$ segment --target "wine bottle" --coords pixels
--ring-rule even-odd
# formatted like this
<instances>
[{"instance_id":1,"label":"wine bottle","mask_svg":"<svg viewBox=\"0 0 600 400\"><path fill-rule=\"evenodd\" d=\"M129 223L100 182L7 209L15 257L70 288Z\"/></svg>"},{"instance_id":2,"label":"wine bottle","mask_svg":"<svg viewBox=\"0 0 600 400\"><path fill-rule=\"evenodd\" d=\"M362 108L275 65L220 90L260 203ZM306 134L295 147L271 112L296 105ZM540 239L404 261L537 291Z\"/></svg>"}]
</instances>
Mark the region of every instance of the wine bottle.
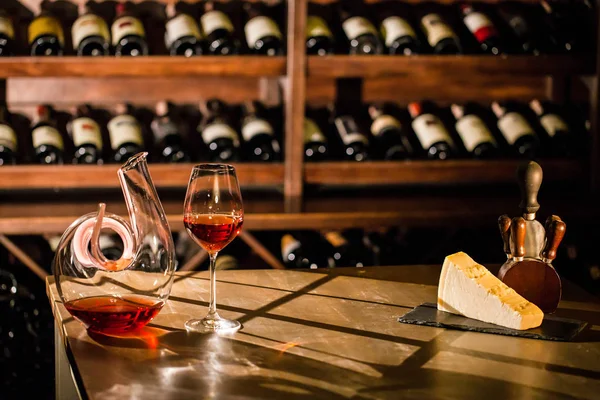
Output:
<instances>
[{"instance_id":1,"label":"wine bottle","mask_svg":"<svg viewBox=\"0 0 600 400\"><path fill-rule=\"evenodd\" d=\"M352 55L371 55L383 53L383 46L379 37L376 29L370 21L366 17L364 11L340 1L341 5L340 13L342 22L342 27L349 44L349 53Z\"/></svg>"},{"instance_id":2,"label":"wine bottle","mask_svg":"<svg viewBox=\"0 0 600 400\"><path fill-rule=\"evenodd\" d=\"M456 120L455 128L462 141L465 148L470 155L478 159L483 159L494 158L497 154L498 147L495 138L485 123L477 113L477 107L473 104L468 103L464 106L453 104L450 109Z\"/></svg>"},{"instance_id":3,"label":"wine bottle","mask_svg":"<svg viewBox=\"0 0 600 400\"><path fill-rule=\"evenodd\" d=\"M259 3L250 3L244 3L244 9L246 13L246 22L244 30L248 47L252 53L270 56L280 55L283 51L283 36L279 28L274 20L268 16L265 9L266 5Z\"/></svg>"},{"instance_id":4,"label":"wine bottle","mask_svg":"<svg viewBox=\"0 0 600 400\"><path fill-rule=\"evenodd\" d=\"M42 164L63 164L63 159L64 143L61 134L56 128L55 122L51 117L51 110L49 106L39 105L36 110L32 125L31 132L36 162Z\"/></svg>"},{"instance_id":5,"label":"wine bottle","mask_svg":"<svg viewBox=\"0 0 600 400\"><path fill-rule=\"evenodd\" d=\"M308 13L306 25L306 47L308 55L318 55L322 56L333 53L334 43L334 36L326 20L323 16L324 13L322 7L314 3L308 3Z\"/></svg>"},{"instance_id":6,"label":"wine bottle","mask_svg":"<svg viewBox=\"0 0 600 400\"><path fill-rule=\"evenodd\" d=\"M199 55L203 53L202 44L202 38L200 30L195 20L188 14L176 12L175 3L169 3L166 7L167 20L166 24L165 43L170 55L175 56L181 56L190 57L195 55Z\"/></svg>"},{"instance_id":7,"label":"wine bottle","mask_svg":"<svg viewBox=\"0 0 600 400\"><path fill-rule=\"evenodd\" d=\"M29 25L28 30L28 37L31 56L59 56L63 54L64 44L64 33L60 21L48 11L42 9L41 13L35 17Z\"/></svg>"},{"instance_id":8,"label":"wine bottle","mask_svg":"<svg viewBox=\"0 0 600 400\"><path fill-rule=\"evenodd\" d=\"M7 108L6 104L0 104L0 165L12 165L16 164L17 158L17 149L18 147L17 136L11 125L11 116Z\"/></svg>"},{"instance_id":9,"label":"wine bottle","mask_svg":"<svg viewBox=\"0 0 600 400\"><path fill-rule=\"evenodd\" d=\"M442 8L429 4L425 4L421 10L420 24L430 46L435 54L460 54L462 50L458 37L454 31L441 15Z\"/></svg>"},{"instance_id":10,"label":"wine bottle","mask_svg":"<svg viewBox=\"0 0 600 400\"><path fill-rule=\"evenodd\" d=\"M421 52L421 43L415 31L409 22L408 17L409 10L406 6L402 6L401 3L389 1L381 1L375 5L378 17L381 35L389 54L394 55L406 55L417 54Z\"/></svg>"},{"instance_id":11,"label":"wine bottle","mask_svg":"<svg viewBox=\"0 0 600 400\"><path fill-rule=\"evenodd\" d=\"M238 40L234 37L234 27L231 21L227 15L221 11L215 9L215 1L207 1L205 4L205 12L200 19L202 30L206 36L206 40L208 52L213 55L231 55L238 54L240 45Z\"/></svg>"},{"instance_id":12,"label":"wine bottle","mask_svg":"<svg viewBox=\"0 0 600 400\"><path fill-rule=\"evenodd\" d=\"M220 100L213 99L200 103L200 110L204 116L204 118L198 129L204 142L208 149L210 162L226 162L238 160L239 156L239 138L237 133L231 125L228 119L227 114L226 105Z\"/></svg>"},{"instance_id":13,"label":"wine bottle","mask_svg":"<svg viewBox=\"0 0 600 400\"><path fill-rule=\"evenodd\" d=\"M11 56L14 52L14 38L15 38L13 22L7 12L0 10L0 56Z\"/></svg>"},{"instance_id":14,"label":"wine bottle","mask_svg":"<svg viewBox=\"0 0 600 400\"><path fill-rule=\"evenodd\" d=\"M215 262L215 270L232 270L239 269L239 261L235 255L231 254L220 254L217 258Z\"/></svg>"},{"instance_id":15,"label":"wine bottle","mask_svg":"<svg viewBox=\"0 0 600 400\"><path fill-rule=\"evenodd\" d=\"M108 129L111 147L114 152L114 160L118 163L123 163L131 157L143 150L143 140L141 127L137 119L131 115L130 107L125 104L118 104L116 107L116 116L109 121L108 125Z\"/></svg>"},{"instance_id":16,"label":"wine bottle","mask_svg":"<svg viewBox=\"0 0 600 400\"><path fill-rule=\"evenodd\" d=\"M577 51L580 44L578 40L578 34L581 28L577 25L582 22L572 18L570 14L572 11L570 5L563 5L567 7L561 7L555 3L551 3L545 0L541 0L540 5L543 16L543 20L546 26L546 36L552 44L554 48L560 52L568 52Z\"/></svg>"},{"instance_id":17,"label":"wine bottle","mask_svg":"<svg viewBox=\"0 0 600 400\"><path fill-rule=\"evenodd\" d=\"M177 126L172 119L170 114L169 105L166 101L162 101L156 104L155 110L156 116L152 122L151 127L154 137L156 147L160 154L161 162L174 163L190 162L190 158L185 149L182 137Z\"/></svg>"},{"instance_id":18,"label":"wine bottle","mask_svg":"<svg viewBox=\"0 0 600 400\"><path fill-rule=\"evenodd\" d=\"M109 55L110 49L110 33L107 25L103 18L93 13L87 4L83 2L79 4L79 17L74 23L72 27L72 34L73 46L78 56L102 56Z\"/></svg>"},{"instance_id":19,"label":"wine bottle","mask_svg":"<svg viewBox=\"0 0 600 400\"><path fill-rule=\"evenodd\" d=\"M112 40L116 56L141 56L148 55L149 50L144 27L141 20L128 11L126 3L117 3L116 8L116 17L111 27L112 35Z\"/></svg>"},{"instance_id":20,"label":"wine bottle","mask_svg":"<svg viewBox=\"0 0 600 400\"><path fill-rule=\"evenodd\" d=\"M281 245L282 258L286 268L311 269L324 268L334 266L333 260L324 255L323 251L311 251L308 249L312 246L304 245L301 235L289 233L282 236Z\"/></svg>"},{"instance_id":21,"label":"wine bottle","mask_svg":"<svg viewBox=\"0 0 600 400\"><path fill-rule=\"evenodd\" d=\"M536 135L534 130L524 116L515 109L509 104L505 105L500 105L497 101L492 104L492 110L498 119L497 125L502 135L506 141L511 147L516 154L529 158L534 156L539 146L539 140Z\"/></svg>"},{"instance_id":22,"label":"wine bottle","mask_svg":"<svg viewBox=\"0 0 600 400\"><path fill-rule=\"evenodd\" d=\"M90 107L86 105L78 106L75 112L75 117L67 126L68 131L72 137L75 148L73 164L101 164L103 161L101 156L103 145L102 137L100 128L96 121L91 118L91 111Z\"/></svg>"},{"instance_id":23,"label":"wine bottle","mask_svg":"<svg viewBox=\"0 0 600 400\"><path fill-rule=\"evenodd\" d=\"M272 126L266 119L259 116L265 113L259 111L260 107L254 102L247 102L242 105L243 117L241 131L244 142L244 154L249 161L271 161L278 160L280 155L280 149L279 145L274 137L274 130Z\"/></svg>"},{"instance_id":24,"label":"wine bottle","mask_svg":"<svg viewBox=\"0 0 600 400\"><path fill-rule=\"evenodd\" d=\"M349 239L341 232L337 231L332 231L324 233L324 237L331 247L332 251L331 255L336 267L355 267L360 268L372 264L362 244L354 242L355 243L350 243Z\"/></svg>"},{"instance_id":25,"label":"wine bottle","mask_svg":"<svg viewBox=\"0 0 600 400\"><path fill-rule=\"evenodd\" d=\"M504 52L502 41L498 32L495 26L488 16L482 12L475 9L473 5L464 3L460 5L460 7L463 17L463 22L476 39L480 46L483 52L497 55Z\"/></svg>"},{"instance_id":26,"label":"wine bottle","mask_svg":"<svg viewBox=\"0 0 600 400\"><path fill-rule=\"evenodd\" d=\"M334 118L334 127L342 142L344 147L343 156L345 159L357 161L366 161L369 157L369 142L368 138L359 127L354 117L351 114L341 113Z\"/></svg>"},{"instance_id":27,"label":"wine bottle","mask_svg":"<svg viewBox=\"0 0 600 400\"><path fill-rule=\"evenodd\" d=\"M316 122L313 119L305 117L303 126L304 146L304 159L307 161L324 161L328 156L328 148L327 139Z\"/></svg>"},{"instance_id":28,"label":"wine bottle","mask_svg":"<svg viewBox=\"0 0 600 400\"><path fill-rule=\"evenodd\" d=\"M510 1L512 2L502 2L497 4L497 9L499 15L510 29L514 36L522 52L526 54L538 55L545 51L545 50L540 39L539 30L534 29L530 22L531 14L526 5Z\"/></svg>"},{"instance_id":29,"label":"wine bottle","mask_svg":"<svg viewBox=\"0 0 600 400\"><path fill-rule=\"evenodd\" d=\"M411 116L413 118L412 125L413 130L419 142L429 159L433 159L444 160L453 156L454 150L454 143L449 133L443 123L438 116L434 114L436 110L432 104L428 103L410 103L408 109Z\"/></svg>"},{"instance_id":30,"label":"wine bottle","mask_svg":"<svg viewBox=\"0 0 600 400\"><path fill-rule=\"evenodd\" d=\"M548 102L542 102L535 99L530 102L530 107L538 117L540 123L551 142L550 149L551 155L556 156L564 156L571 155L573 151L573 135L567 123L559 113L558 107Z\"/></svg>"},{"instance_id":31,"label":"wine bottle","mask_svg":"<svg viewBox=\"0 0 600 400\"><path fill-rule=\"evenodd\" d=\"M402 125L399 120L392 115L383 105L373 104L367 110L372 121L371 126L371 132L373 136L373 151L378 158L386 160L401 160L409 158L413 152L412 146L405 135L402 130Z\"/></svg>"},{"instance_id":32,"label":"wine bottle","mask_svg":"<svg viewBox=\"0 0 600 400\"><path fill-rule=\"evenodd\" d=\"M120 259L123 253L123 243L118 235L110 234L100 234L98 242L101 251L105 257L109 260L115 261Z\"/></svg>"}]
</instances>

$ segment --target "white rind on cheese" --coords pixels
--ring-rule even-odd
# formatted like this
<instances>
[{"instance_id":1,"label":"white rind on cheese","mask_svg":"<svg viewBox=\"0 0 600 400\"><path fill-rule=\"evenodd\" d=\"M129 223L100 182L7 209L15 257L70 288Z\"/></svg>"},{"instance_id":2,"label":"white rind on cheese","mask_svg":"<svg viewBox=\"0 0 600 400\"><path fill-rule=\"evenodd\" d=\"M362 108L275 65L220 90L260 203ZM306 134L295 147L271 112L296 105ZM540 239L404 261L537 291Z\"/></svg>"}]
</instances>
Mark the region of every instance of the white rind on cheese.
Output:
<instances>
[{"instance_id":1,"label":"white rind on cheese","mask_svg":"<svg viewBox=\"0 0 600 400\"><path fill-rule=\"evenodd\" d=\"M525 299L465 253L459 252L445 258L440 278L438 290L438 309L444 311L491 323L513 329L524 330L540 326L543 319L543 312L535 305Z\"/></svg>"}]
</instances>

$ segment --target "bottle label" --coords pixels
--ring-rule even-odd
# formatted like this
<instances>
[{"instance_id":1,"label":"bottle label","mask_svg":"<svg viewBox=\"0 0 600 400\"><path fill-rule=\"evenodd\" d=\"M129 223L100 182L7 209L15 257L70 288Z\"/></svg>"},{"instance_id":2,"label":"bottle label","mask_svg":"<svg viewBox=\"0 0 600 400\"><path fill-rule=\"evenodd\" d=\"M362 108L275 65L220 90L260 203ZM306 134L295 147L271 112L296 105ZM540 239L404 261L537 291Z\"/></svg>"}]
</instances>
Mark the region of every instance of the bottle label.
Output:
<instances>
[{"instance_id":1,"label":"bottle label","mask_svg":"<svg viewBox=\"0 0 600 400\"><path fill-rule=\"evenodd\" d=\"M322 18L318 16L308 16L307 18L306 35L307 39L313 37L326 37L333 38L333 35L327 24L327 22Z\"/></svg>"},{"instance_id":2,"label":"bottle label","mask_svg":"<svg viewBox=\"0 0 600 400\"><path fill-rule=\"evenodd\" d=\"M201 39L201 34L198 26L195 21L190 15L184 14L180 14L166 23L165 43L168 48L177 40L183 37L191 36L199 40Z\"/></svg>"},{"instance_id":3,"label":"bottle label","mask_svg":"<svg viewBox=\"0 0 600 400\"><path fill-rule=\"evenodd\" d=\"M304 139L304 143L316 142L321 143L326 143L326 139L324 135L318 125L313 120L309 118L305 118L303 127Z\"/></svg>"},{"instance_id":4,"label":"bottle label","mask_svg":"<svg viewBox=\"0 0 600 400\"><path fill-rule=\"evenodd\" d=\"M271 136L274 136L274 131L271 125L266 121L262 119L256 119L244 124L241 130L242 136L245 141L249 141L258 134L267 134Z\"/></svg>"},{"instance_id":5,"label":"bottle label","mask_svg":"<svg viewBox=\"0 0 600 400\"><path fill-rule=\"evenodd\" d=\"M237 259L233 256L232 255L224 254L225 255L221 255L216 259L215 264L215 269L218 270L223 270L236 269L239 267Z\"/></svg>"},{"instance_id":6,"label":"bottle label","mask_svg":"<svg viewBox=\"0 0 600 400\"><path fill-rule=\"evenodd\" d=\"M342 140L345 145L349 145L356 142L361 142L368 145L368 139L360 130L354 119L348 116L342 116L335 118L334 122L338 132Z\"/></svg>"},{"instance_id":7,"label":"bottle label","mask_svg":"<svg viewBox=\"0 0 600 400\"><path fill-rule=\"evenodd\" d=\"M102 139L99 125L92 119L83 117L75 119L71 122L72 136L74 145L78 147L85 144L91 144L100 150L102 147Z\"/></svg>"},{"instance_id":8,"label":"bottle label","mask_svg":"<svg viewBox=\"0 0 600 400\"><path fill-rule=\"evenodd\" d=\"M239 141L238 136L235 130L229 125L225 123L220 123L216 122L206 126L202 131L201 135L204 142L207 145L216 140L220 138L227 138L232 140L235 147L239 147Z\"/></svg>"},{"instance_id":9,"label":"bottle label","mask_svg":"<svg viewBox=\"0 0 600 400\"><path fill-rule=\"evenodd\" d=\"M477 12L473 12L464 17L463 21L469 30L475 37L480 43L488 39L489 37L497 35L496 30L491 20L485 15L481 13Z\"/></svg>"},{"instance_id":10,"label":"bottle label","mask_svg":"<svg viewBox=\"0 0 600 400\"><path fill-rule=\"evenodd\" d=\"M86 38L92 36L101 36L106 42L110 42L110 33L106 22L100 17L94 14L88 14L80 17L76 20L72 27L72 36L74 49L77 49L82 41Z\"/></svg>"},{"instance_id":11,"label":"bottle label","mask_svg":"<svg viewBox=\"0 0 600 400\"><path fill-rule=\"evenodd\" d=\"M324 236L327 241L334 247L340 247L345 245L348 243L346 239L338 232L326 232Z\"/></svg>"},{"instance_id":12,"label":"bottle label","mask_svg":"<svg viewBox=\"0 0 600 400\"><path fill-rule=\"evenodd\" d=\"M213 32L218 29L223 29L229 32L233 32L234 28L232 23L228 16L222 12L217 10L213 10L208 12L201 16L200 21L201 21L202 29L205 35L209 35Z\"/></svg>"},{"instance_id":13,"label":"bottle label","mask_svg":"<svg viewBox=\"0 0 600 400\"><path fill-rule=\"evenodd\" d=\"M378 136L382 133L385 128L389 127L393 127L401 130L401 124L395 117L388 115L381 115L375 119L371 125L371 132L374 136Z\"/></svg>"},{"instance_id":14,"label":"bottle label","mask_svg":"<svg viewBox=\"0 0 600 400\"><path fill-rule=\"evenodd\" d=\"M51 145L59 149L59 150L63 150L64 146L62 137L58 131L58 130L53 127L49 126L40 126L42 127L35 128L32 132L32 138L34 149L42 145Z\"/></svg>"},{"instance_id":15,"label":"bottle label","mask_svg":"<svg viewBox=\"0 0 600 400\"><path fill-rule=\"evenodd\" d=\"M416 39L416 33L408 22L402 18L397 16L390 16L382 21L381 26L381 32L382 36L385 40L386 46L390 47L396 39L406 36L409 36Z\"/></svg>"},{"instance_id":16,"label":"bottle label","mask_svg":"<svg viewBox=\"0 0 600 400\"><path fill-rule=\"evenodd\" d=\"M41 16L34 19L30 24L28 28L28 33L29 43L32 44L35 40L37 38L43 35L52 35L57 37L60 44L64 47L64 35L62 27L59 21L55 18L51 16Z\"/></svg>"},{"instance_id":17,"label":"bottle label","mask_svg":"<svg viewBox=\"0 0 600 400\"><path fill-rule=\"evenodd\" d=\"M498 120L498 127L504 137L511 146L521 137L527 135L535 135L533 129L524 117L520 114L516 112L509 112Z\"/></svg>"},{"instance_id":18,"label":"bottle label","mask_svg":"<svg viewBox=\"0 0 600 400\"><path fill-rule=\"evenodd\" d=\"M245 26L245 33L248 45L250 48L254 48L257 41L265 37L269 36L273 36L281 39L282 35L276 23L270 18L266 16L257 16L248 21Z\"/></svg>"},{"instance_id":19,"label":"bottle label","mask_svg":"<svg viewBox=\"0 0 600 400\"><path fill-rule=\"evenodd\" d=\"M423 114L413 119L412 126L416 136L424 149L429 149L434 144L440 142L446 142L452 146L453 146L453 142L447 130L440 119L436 116L432 114Z\"/></svg>"},{"instance_id":20,"label":"bottle label","mask_svg":"<svg viewBox=\"0 0 600 400\"><path fill-rule=\"evenodd\" d=\"M442 40L448 38L455 38L456 36L454 32L438 14L433 13L427 15L422 18L421 22L429 44L434 47Z\"/></svg>"},{"instance_id":21,"label":"bottle label","mask_svg":"<svg viewBox=\"0 0 600 400\"><path fill-rule=\"evenodd\" d=\"M11 20L9 18L5 17L0 17L0 33L3 34L12 39L14 39L14 27Z\"/></svg>"},{"instance_id":22,"label":"bottle label","mask_svg":"<svg viewBox=\"0 0 600 400\"><path fill-rule=\"evenodd\" d=\"M456 123L456 129L463 142L464 145L467 151L471 152L479 145L486 142L492 143L495 147L496 142L493 136L481 118L475 115L471 114L459 119Z\"/></svg>"},{"instance_id":23,"label":"bottle label","mask_svg":"<svg viewBox=\"0 0 600 400\"><path fill-rule=\"evenodd\" d=\"M0 124L0 145L1 145L13 151L13 152L17 150L17 138L14 130L9 126L4 124Z\"/></svg>"},{"instance_id":24,"label":"bottle label","mask_svg":"<svg viewBox=\"0 0 600 400\"><path fill-rule=\"evenodd\" d=\"M178 135L178 130L176 124L170 120L165 121L161 121L156 119L151 122L151 128L155 138L155 142L159 142L167 136L172 135Z\"/></svg>"},{"instance_id":25,"label":"bottle label","mask_svg":"<svg viewBox=\"0 0 600 400\"><path fill-rule=\"evenodd\" d=\"M555 114L547 114L540 117L540 122L550 137L555 137L556 133L561 131L568 132L569 130L568 126L564 120L559 116Z\"/></svg>"},{"instance_id":26,"label":"bottle label","mask_svg":"<svg viewBox=\"0 0 600 400\"><path fill-rule=\"evenodd\" d=\"M370 34L377 35L377 31L370 21L363 17L357 16L350 18L343 22L342 26L345 33L348 39L352 40L364 34Z\"/></svg>"},{"instance_id":27,"label":"bottle label","mask_svg":"<svg viewBox=\"0 0 600 400\"><path fill-rule=\"evenodd\" d=\"M141 128L137 120L132 115L120 115L113 118L108 124L109 135L112 149L116 150L125 143L133 143L143 147L143 142Z\"/></svg>"},{"instance_id":28,"label":"bottle label","mask_svg":"<svg viewBox=\"0 0 600 400\"><path fill-rule=\"evenodd\" d=\"M282 237L281 241L282 257L284 261L288 260L288 256L294 251L301 247L301 243L292 236L292 235L287 234Z\"/></svg>"},{"instance_id":29,"label":"bottle label","mask_svg":"<svg viewBox=\"0 0 600 400\"><path fill-rule=\"evenodd\" d=\"M130 35L137 35L141 37L145 37L145 31L142 22L138 18L130 16L125 16L117 19L112 25L112 34L113 46L117 45L123 37Z\"/></svg>"}]
</instances>

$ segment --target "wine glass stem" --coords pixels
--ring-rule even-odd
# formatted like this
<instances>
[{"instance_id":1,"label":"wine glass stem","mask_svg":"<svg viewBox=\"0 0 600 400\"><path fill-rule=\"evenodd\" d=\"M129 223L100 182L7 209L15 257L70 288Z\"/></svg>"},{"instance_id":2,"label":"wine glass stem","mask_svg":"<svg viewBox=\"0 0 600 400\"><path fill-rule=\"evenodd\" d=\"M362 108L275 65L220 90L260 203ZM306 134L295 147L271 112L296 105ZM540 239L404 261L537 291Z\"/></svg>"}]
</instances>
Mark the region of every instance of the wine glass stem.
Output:
<instances>
[{"instance_id":1,"label":"wine glass stem","mask_svg":"<svg viewBox=\"0 0 600 400\"><path fill-rule=\"evenodd\" d=\"M209 254L210 260L210 268L209 266L210 274L210 300L209 305L208 318L218 318L216 307L216 259L218 252L214 252Z\"/></svg>"}]
</instances>

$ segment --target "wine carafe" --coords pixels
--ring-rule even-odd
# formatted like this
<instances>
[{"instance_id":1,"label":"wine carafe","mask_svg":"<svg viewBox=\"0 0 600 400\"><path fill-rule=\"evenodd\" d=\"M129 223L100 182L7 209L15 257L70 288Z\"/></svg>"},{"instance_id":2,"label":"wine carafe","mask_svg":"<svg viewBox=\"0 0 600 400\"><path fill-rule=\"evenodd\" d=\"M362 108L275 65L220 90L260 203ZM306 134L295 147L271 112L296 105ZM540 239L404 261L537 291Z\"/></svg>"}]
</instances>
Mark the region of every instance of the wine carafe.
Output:
<instances>
[{"instance_id":1,"label":"wine carafe","mask_svg":"<svg viewBox=\"0 0 600 400\"><path fill-rule=\"evenodd\" d=\"M139 153L128 160L118 171L118 175L129 215L130 223L120 216L106 212L104 204L100 203L97 211L84 215L71 224L63 234L56 251L53 268L58 291L66 309L90 331L111 334L127 332L144 326L159 313L170 293L176 261L172 237L166 216L149 173L146 160L147 153ZM109 260L103 255L99 242L101 232L113 231L123 241L123 252L118 260Z\"/></svg>"}]
</instances>

